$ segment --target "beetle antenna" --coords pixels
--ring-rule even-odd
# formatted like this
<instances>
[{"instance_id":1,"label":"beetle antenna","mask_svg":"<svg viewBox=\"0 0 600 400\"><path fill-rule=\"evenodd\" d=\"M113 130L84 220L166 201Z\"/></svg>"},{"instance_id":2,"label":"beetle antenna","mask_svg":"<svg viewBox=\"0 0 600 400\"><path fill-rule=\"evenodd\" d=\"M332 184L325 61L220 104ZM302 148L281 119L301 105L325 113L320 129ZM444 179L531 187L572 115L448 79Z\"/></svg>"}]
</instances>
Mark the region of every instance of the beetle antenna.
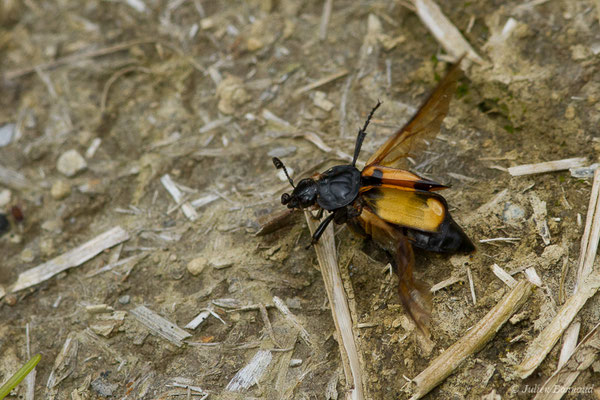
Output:
<instances>
[{"instance_id":1,"label":"beetle antenna","mask_svg":"<svg viewBox=\"0 0 600 400\"><path fill-rule=\"evenodd\" d=\"M294 189L295 187L295 186L291 177L290 177L286 168L282 161L278 158L277 157L273 157L272 159L274 166L278 169L283 169L284 172L289 182Z\"/></svg>"},{"instance_id":2,"label":"beetle antenna","mask_svg":"<svg viewBox=\"0 0 600 400\"><path fill-rule=\"evenodd\" d=\"M369 114L367 118L363 127L359 130L356 141L354 154L352 164L352 166L355 166L359 154L362 146L363 141L366 136L366 130L374 113L379 107L383 103L379 99L377 103L374 107Z\"/></svg>"}]
</instances>

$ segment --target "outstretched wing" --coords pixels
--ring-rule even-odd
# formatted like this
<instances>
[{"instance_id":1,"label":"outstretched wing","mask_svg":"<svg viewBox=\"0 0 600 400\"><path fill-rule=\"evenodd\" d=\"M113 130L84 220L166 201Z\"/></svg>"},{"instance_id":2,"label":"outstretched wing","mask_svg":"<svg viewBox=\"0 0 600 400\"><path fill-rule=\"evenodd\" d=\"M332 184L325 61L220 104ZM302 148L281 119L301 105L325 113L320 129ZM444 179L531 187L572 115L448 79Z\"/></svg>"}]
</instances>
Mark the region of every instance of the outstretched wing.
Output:
<instances>
[{"instance_id":1,"label":"outstretched wing","mask_svg":"<svg viewBox=\"0 0 600 400\"><path fill-rule=\"evenodd\" d=\"M430 332L427 327L429 319L431 304L430 296L426 286L413 278L414 254L408 238L398 229L381 219L365 205L360 216L348 222L349 226L358 232L370 237L375 243L385 251L399 278L398 290L400 299L405 309L417 326L428 337Z\"/></svg>"},{"instance_id":2,"label":"outstretched wing","mask_svg":"<svg viewBox=\"0 0 600 400\"><path fill-rule=\"evenodd\" d=\"M407 157L412 155L418 150L426 145L426 141L434 138L440 130L441 124L448 111L451 98L456 88L456 83L462 74L460 67L462 56L450 69L427 100L412 119L392 137L377 151L367 161L366 166L375 165L394 167L402 167L403 160Z\"/></svg>"}]
</instances>

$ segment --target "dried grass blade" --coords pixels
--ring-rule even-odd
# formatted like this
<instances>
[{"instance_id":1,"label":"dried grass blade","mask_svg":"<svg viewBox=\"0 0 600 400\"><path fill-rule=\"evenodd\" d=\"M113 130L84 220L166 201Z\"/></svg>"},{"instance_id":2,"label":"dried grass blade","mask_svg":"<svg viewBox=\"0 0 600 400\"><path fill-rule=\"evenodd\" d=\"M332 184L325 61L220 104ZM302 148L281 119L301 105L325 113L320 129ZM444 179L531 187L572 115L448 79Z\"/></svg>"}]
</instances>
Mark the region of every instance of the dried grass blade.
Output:
<instances>
[{"instance_id":1,"label":"dried grass blade","mask_svg":"<svg viewBox=\"0 0 600 400\"><path fill-rule=\"evenodd\" d=\"M532 291L533 285L527 281L522 280L471 329L459 340L452 345L439 356L423 371L412 381L417 385L411 400L415 400L422 397L439 384L456 369L465 358L481 349L485 344L491 340L502 326L510 317L527 299Z\"/></svg>"},{"instance_id":2,"label":"dried grass blade","mask_svg":"<svg viewBox=\"0 0 600 400\"><path fill-rule=\"evenodd\" d=\"M552 161L533 164L520 165L518 166L508 168L508 172L513 176L518 176L534 174L564 170L584 166L586 162L586 157L578 157L576 158L572 158Z\"/></svg>"},{"instance_id":3,"label":"dried grass blade","mask_svg":"<svg viewBox=\"0 0 600 400\"><path fill-rule=\"evenodd\" d=\"M478 55L456 27L443 13L438 5L432 0L414 0L414 4L416 9L417 14L421 20L427 27L437 40L447 52L457 59L466 53L469 59L480 64L484 63L483 59Z\"/></svg>"},{"instance_id":4,"label":"dried grass blade","mask_svg":"<svg viewBox=\"0 0 600 400\"><path fill-rule=\"evenodd\" d=\"M361 400L365 398L364 392L362 367L358 353L358 349L353 332L353 323L345 290L339 273L332 224L325 231L318 243L314 246L320 266L339 339L339 343L346 380L351 386L347 398L355 400ZM318 225L318 221L313 218L309 211L304 212L312 235Z\"/></svg>"},{"instance_id":5,"label":"dried grass blade","mask_svg":"<svg viewBox=\"0 0 600 400\"><path fill-rule=\"evenodd\" d=\"M137 320L157 335L171 342L179 347L183 346L183 340L192 335L172 322L162 317L144 306L139 306L129 312L137 319Z\"/></svg>"},{"instance_id":6,"label":"dried grass blade","mask_svg":"<svg viewBox=\"0 0 600 400\"><path fill-rule=\"evenodd\" d=\"M122 227L118 226L109 230L76 248L53 259L21 273L16 282L10 289L13 293L17 291L36 285L69 268L79 266L97 255L103 251L129 239L129 235Z\"/></svg>"}]
</instances>

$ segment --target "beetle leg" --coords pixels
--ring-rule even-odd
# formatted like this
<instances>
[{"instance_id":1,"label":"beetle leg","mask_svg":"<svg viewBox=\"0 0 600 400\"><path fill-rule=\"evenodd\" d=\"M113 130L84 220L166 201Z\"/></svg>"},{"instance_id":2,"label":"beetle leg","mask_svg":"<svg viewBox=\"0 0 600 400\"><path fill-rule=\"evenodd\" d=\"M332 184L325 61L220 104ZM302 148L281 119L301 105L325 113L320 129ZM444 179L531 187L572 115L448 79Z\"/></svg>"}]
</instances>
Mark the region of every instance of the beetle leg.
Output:
<instances>
[{"instance_id":1,"label":"beetle leg","mask_svg":"<svg viewBox=\"0 0 600 400\"><path fill-rule=\"evenodd\" d=\"M311 242L306 248L307 249L318 242L324 231L329 224L333 219L335 214L331 213L326 219L322 221L313 234Z\"/></svg>"}]
</instances>

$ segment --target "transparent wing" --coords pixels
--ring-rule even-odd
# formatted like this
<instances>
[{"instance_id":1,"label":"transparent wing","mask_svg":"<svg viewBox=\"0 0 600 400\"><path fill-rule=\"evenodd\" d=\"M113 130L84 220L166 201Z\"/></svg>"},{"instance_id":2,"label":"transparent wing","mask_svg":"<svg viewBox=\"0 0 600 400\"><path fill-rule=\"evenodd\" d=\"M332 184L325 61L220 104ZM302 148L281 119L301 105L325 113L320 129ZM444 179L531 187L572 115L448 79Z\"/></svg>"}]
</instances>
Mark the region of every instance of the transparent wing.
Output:
<instances>
[{"instance_id":1,"label":"transparent wing","mask_svg":"<svg viewBox=\"0 0 600 400\"><path fill-rule=\"evenodd\" d=\"M412 155L427 145L427 141L435 138L448 111L451 98L456 89L456 83L462 74L460 67L461 58L451 68L413 118L366 161L366 166L377 165L392 167L403 167L405 158Z\"/></svg>"}]
</instances>

